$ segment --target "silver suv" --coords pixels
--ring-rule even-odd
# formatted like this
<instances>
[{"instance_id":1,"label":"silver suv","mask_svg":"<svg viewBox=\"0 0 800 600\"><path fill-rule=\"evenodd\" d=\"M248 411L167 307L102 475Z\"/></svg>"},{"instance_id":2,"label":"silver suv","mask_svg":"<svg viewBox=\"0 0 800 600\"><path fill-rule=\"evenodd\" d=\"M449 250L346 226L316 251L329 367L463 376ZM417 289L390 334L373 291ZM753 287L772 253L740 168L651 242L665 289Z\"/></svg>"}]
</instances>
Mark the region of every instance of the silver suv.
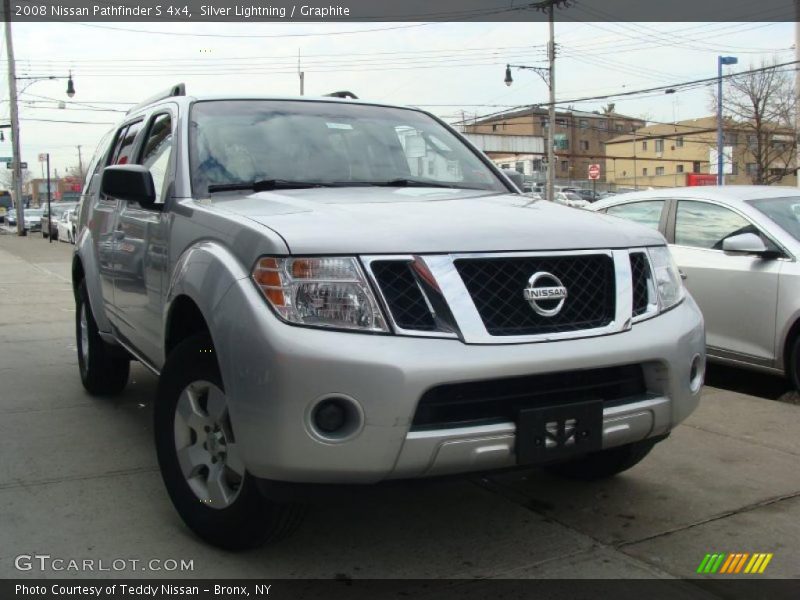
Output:
<instances>
[{"instance_id":1,"label":"silver suv","mask_svg":"<svg viewBox=\"0 0 800 600\"><path fill-rule=\"evenodd\" d=\"M249 548L287 532L298 520L297 492L335 484L357 484L537 465L568 477L590 479L610 476L631 467L697 407L705 366L703 318L683 285L661 234L635 224L526 197L484 156L442 121L422 111L329 97L316 99L192 98L180 86L135 108L99 146L84 193L73 269L78 357L82 383L91 394L116 394L125 387L132 358L160 377L154 408L155 443L165 486L182 519L203 539L226 548Z\"/></svg>"}]
</instances>

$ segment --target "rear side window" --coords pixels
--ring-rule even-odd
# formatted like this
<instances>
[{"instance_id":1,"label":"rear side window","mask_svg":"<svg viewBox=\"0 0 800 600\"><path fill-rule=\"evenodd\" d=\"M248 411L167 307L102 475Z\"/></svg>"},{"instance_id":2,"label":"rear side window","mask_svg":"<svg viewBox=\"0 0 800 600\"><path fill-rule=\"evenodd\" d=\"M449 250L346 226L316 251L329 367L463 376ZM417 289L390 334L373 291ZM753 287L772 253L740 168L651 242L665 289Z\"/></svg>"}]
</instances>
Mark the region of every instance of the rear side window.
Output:
<instances>
[{"instance_id":1,"label":"rear side window","mask_svg":"<svg viewBox=\"0 0 800 600\"><path fill-rule=\"evenodd\" d=\"M635 202L613 206L607 209L607 214L629 220L649 227L658 231L664 204L663 200L649 201Z\"/></svg>"},{"instance_id":2,"label":"rear side window","mask_svg":"<svg viewBox=\"0 0 800 600\"><path fill-rule=\"evenodd\" d=\"M120 129L113 153L109 164L120 165L132 162L132 155L134 148L134 144L137 136L142 127L142 121L138 121Z\"/></svg>"}]
</instances>

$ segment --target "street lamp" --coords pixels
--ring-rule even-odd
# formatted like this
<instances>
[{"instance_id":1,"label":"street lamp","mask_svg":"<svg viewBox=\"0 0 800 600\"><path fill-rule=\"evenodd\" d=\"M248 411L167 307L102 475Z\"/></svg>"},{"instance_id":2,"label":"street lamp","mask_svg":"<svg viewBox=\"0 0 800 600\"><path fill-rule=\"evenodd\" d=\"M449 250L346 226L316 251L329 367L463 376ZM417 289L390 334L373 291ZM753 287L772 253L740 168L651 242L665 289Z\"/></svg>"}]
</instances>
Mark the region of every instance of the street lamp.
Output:
<instances>
[{"instance_id":1,"label":"street lamp","mask_svg":"<svg viewBox=\"0 0 800 600\"><path fill-rule=\"evenodd\" d=\"M533 71L538 74L547 85L550 93L550 101L548 107L548 135L547 158L547 186L546 199L550 201L554 200L555 158L554 148L555 112L555 102L553 84L553 68L551 59L551 64L550 68L507 64L505 72L504 82L508 87L514 82L511 73L512 68L528 70Z\"/></svg>"},{"instance_id":2,"label":"street lamp","mask_svg":"<svg viewBox=\"0 0 800 600\"><path fill-rule=\"evenodd\" d=\"M722 109L723 103L722 80L722 69L723 65L734 65L738 63L738 58L733 56L718 56L718 91L717 114L717 185L722 185L724 180L723 171L723 113Z\"/></svg>"}]
</instances>

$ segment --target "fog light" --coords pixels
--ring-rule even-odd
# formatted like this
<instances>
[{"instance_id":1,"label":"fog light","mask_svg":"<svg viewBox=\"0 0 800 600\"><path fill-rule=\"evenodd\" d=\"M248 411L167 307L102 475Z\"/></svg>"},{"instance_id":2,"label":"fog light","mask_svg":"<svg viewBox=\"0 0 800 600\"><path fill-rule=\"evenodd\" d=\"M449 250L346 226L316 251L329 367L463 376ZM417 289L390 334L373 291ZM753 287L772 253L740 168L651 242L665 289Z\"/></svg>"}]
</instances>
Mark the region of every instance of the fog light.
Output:
<instances>
[{"instance_id":1,"label":"fog light","mask_svg":"<svg viewBox=\"0 0 800 600\"><path fill-rule=\"evenodd\" d=\"M328 399L319 403L314 412L313 418L315 425L320 432L327 434L331 434L337 432L345 425L347 416L346 409L342 402L336 399Z\"/></svg>"}]
</instances>

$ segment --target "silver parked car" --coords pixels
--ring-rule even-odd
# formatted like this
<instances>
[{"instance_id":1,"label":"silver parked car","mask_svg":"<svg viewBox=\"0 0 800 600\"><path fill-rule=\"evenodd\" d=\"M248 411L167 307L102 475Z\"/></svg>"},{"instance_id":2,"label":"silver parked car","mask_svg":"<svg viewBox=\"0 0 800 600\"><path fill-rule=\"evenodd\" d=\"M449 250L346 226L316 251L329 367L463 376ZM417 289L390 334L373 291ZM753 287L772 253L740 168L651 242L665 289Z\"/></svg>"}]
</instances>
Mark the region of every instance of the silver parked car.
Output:
<instances>
[{"instance_id":1,"label":"silver parked car","mask_svg":"<svg viewBox=\"0 0 800 600\"><path fill-rule=\"evenodd\" d=\"M177 85L170 93L133 108L101 144L90 165L73 264L78 362L83 385L93 394L119 393L127 384L130 359L137 359L161 378L154 409L156 448L164 484L181 517L201 538L229 549L253 546L286 532L298 519L286 493L328 484L359 484L536 465L582 480L608 477L632 467L697 407L705 371L702 314L684 288L662 235L638 225L525 197L481 152L438 118L419 110L331 98L194 98Z\"/></svg>"},{"instance_id":2,"label":"silver parked car","mask_svg":"<svg viewBox=\"0 0 800 600\"><path fill-rule=\"evenodd\" d=\"M668 240L674 257L685 278L685 284L703 311L706 325L708 357L712 360L787 375L796 387L800 387L800 267L797 261L800 256L800 189L772 186L725 186L662 189L619 195L592 205L591 209L638 222L661 232Z\"/></svg>"}]
</instances>

